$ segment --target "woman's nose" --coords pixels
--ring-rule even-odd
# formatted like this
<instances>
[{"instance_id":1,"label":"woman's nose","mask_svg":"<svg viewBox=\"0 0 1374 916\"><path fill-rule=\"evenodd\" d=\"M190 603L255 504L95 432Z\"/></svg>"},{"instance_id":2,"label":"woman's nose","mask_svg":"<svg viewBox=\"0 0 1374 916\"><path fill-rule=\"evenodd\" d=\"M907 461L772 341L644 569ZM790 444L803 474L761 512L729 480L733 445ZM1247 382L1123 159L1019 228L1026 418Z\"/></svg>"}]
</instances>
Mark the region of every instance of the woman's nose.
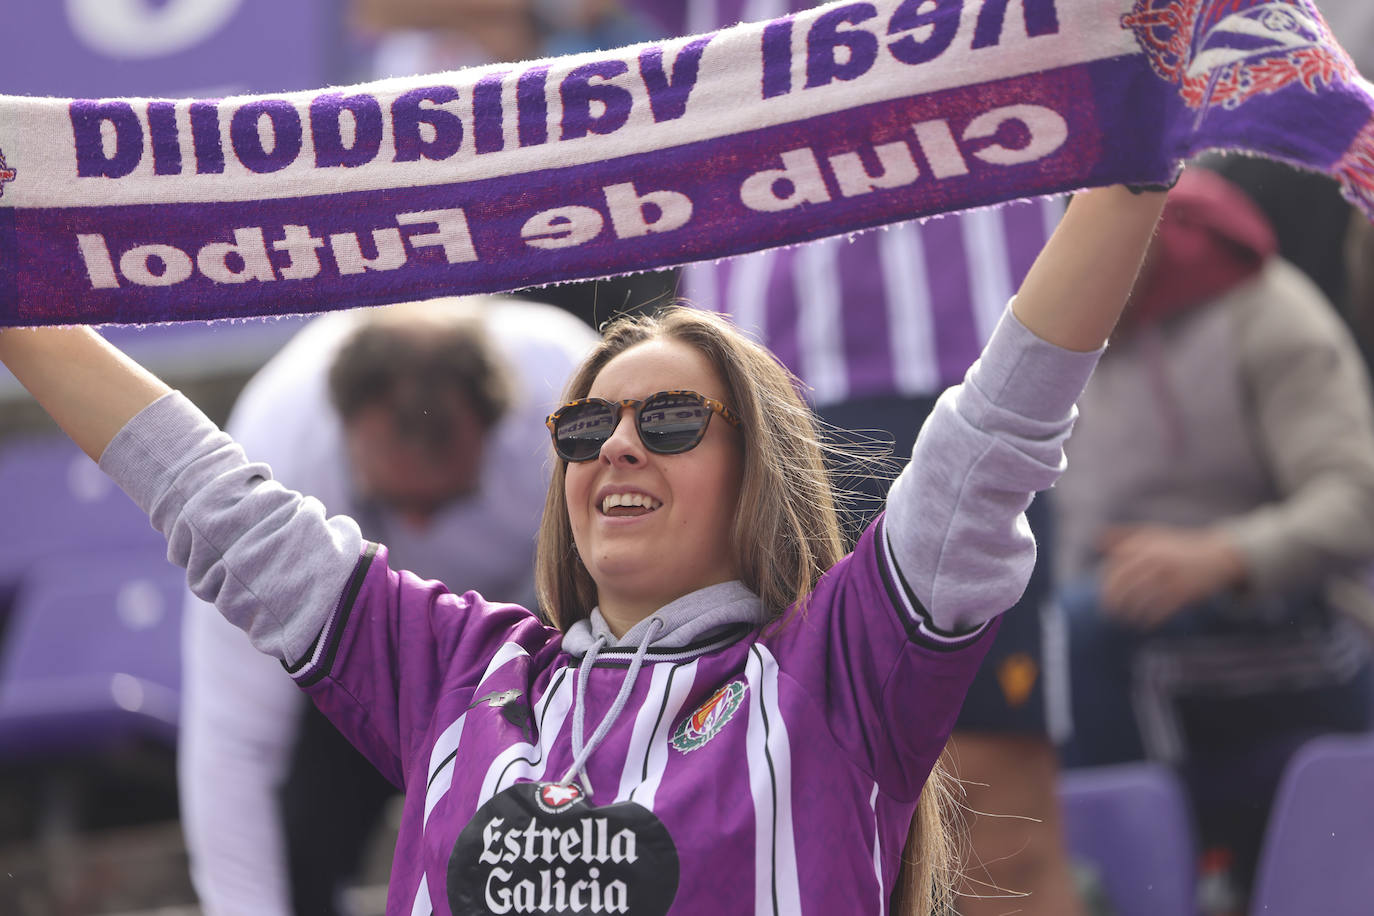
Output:
<instances>
[{"instance_id":1,"label":"woman's nose","mask_svg":"<svg viewBox=\"0 0 1374 916\"><path fill-rule=\"evenodd\" d=\"M637 433L634 409L627 407L622 410L611 436L603 445L600 452L600 458L608 463L632 465L642 463L645 457L642 443Z\"/></svg>"}]
</instances>

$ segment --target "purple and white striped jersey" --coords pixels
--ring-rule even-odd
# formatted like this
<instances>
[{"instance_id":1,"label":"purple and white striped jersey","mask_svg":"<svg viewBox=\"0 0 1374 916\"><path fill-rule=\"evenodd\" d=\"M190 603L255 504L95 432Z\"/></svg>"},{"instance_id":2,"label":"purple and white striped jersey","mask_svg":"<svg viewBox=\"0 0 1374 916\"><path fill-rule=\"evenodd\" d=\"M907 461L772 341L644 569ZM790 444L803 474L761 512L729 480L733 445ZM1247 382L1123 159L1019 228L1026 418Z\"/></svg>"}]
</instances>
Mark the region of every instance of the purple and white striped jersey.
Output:
<instances>
[{"instance_id":1,"label":"purple and white striped jersey","mask_svg":"<svg viewBox=\"0 0 1374 916\"><path fill-rule=\"evenodd\" d=\"M387 569L384 547L366 553L345 599L310 656L292 674L350 739L391 779L407 790L387 913L813 914L886 912L918 794L953 725L969 682L990 642L991 625L959 639L930 635L885 546L880 519L849 556L824 576L806 610L781 626L763 627L759 600L738 582L709 587L667 606L655 616L693 620L707 613L734 619L689 641L658 639L648 648L621 714L609 713L626 678L634 646L605 648L589 669L578 670L583 653L520 606L495 604ZM572 764L579 707L588 733L609 716L609 728L590 760L583 788L559 784Z\"/></svg>"},{"instance_id":2,"label":"purple and white striped jersey","mask_svg":"<svg viewBox=\"0 0 1374 916\"><path fill-rule=\"evenodd\" d=\"M818 407L875 395L928 396L957 382L978 354L1062 212L1060 201L1041 200L970 212L784 249L774 249L719 262L694 264L684 269L683 296L696 306L732 315L737 325L753 334L810 387L809 398ZM817 5L809 0L629 0L629 4L667 34L696 34L746 21L763 21Z\"/></svg>"}]
</instances>

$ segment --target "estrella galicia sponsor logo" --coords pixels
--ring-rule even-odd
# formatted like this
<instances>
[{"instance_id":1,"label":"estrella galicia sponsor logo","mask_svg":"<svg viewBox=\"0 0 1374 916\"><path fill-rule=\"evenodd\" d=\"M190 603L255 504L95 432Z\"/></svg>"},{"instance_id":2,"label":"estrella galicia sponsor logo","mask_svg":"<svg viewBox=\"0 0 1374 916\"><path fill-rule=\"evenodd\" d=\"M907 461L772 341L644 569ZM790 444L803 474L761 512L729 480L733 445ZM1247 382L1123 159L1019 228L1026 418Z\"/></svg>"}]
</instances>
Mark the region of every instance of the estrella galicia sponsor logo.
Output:
<instances>
[{"instance_id":1,"label":"estrella galicia sponsor logo","mask_svg":"<svg viewBox=\"0 0 1374 916\"><path fill-rule=\"evenodd\" d=\"M740 705L747 690L747 683L737 679L725 685L712 694L696 711L681 723L674 733L670 743L677 750L684 753L697 749L713 738L731 719Z\"/></svg>"},{"instance_id":2,"label":"estrella galicia sponsor logo","mask_svg":"<svg viewBox=\"0 0 1374 916\"><path fill-rule=\"evenodd\" d=\"M637 916L664 916L675 898L680 872L678 852L664 825L650 810L630 801L592 807L576 785L525 782L501 791L480 808L458 836L449 862L447 887L450 907L455 916L485 916L489 914L597 914L633 913Z\"/></svg>"},{"instance_id":3,"label":"estrella galicia sponsor logo","mask_svg":"<svg viewBox=\"0 0 1374 916\"><path fill-rule=\"evenodd\" d=\"M9 166L6 161L3 150L0 150L0 197L3 196L5 183L14 181L17 177L17 170Z\"/></svg>"}]
</instances>

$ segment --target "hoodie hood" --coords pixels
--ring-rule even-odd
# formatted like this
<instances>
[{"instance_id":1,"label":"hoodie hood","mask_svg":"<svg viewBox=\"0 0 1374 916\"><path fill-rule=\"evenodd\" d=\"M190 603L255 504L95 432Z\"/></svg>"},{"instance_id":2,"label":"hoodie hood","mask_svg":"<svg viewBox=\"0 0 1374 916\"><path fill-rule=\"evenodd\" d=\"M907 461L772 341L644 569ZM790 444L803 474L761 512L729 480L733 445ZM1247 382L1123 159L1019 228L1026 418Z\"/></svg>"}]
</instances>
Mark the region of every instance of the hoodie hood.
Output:
<instances>
[{"instance_id":1,"label":"hoodie hood","mask_svg":"<svg viewBox=\"0 0 1374 916\"><path fill-rule=\"evenodd\" d=\"M574 657L582 657L599 638L608 649L632 649L640 646L654 619L659 620L651 645L653 650L689 650L703 642L714 643L712 637L724 632L732 633L743 625L753 628L767 623L767 616L760 598L739 580L733 580L694 591L662 607L652 615L638 623L618 639L612 633L598 607L588 617L573 624L563 637L563 648Z\"/></svg>"}]
</instances>

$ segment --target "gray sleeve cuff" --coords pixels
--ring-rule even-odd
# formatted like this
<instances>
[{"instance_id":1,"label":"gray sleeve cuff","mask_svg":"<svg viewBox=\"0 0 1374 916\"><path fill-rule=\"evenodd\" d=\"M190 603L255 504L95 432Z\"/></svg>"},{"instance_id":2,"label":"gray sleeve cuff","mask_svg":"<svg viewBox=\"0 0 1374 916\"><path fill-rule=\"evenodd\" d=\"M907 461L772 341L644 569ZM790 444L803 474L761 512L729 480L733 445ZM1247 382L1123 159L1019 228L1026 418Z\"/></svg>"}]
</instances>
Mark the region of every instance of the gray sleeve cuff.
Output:
<instances>
[{"instance_id":1,"label":"gray sleeve cuff","mask_svg":"<svg viewBox=\"0 0 1374 916\"><path fill-rule=\"evenodd\" d=\"M1051 486L1065 467L1063 447L1076 417L1076 402L1102 353L1068 351L1037 338L1008 310L963 383L943 394L918 438L911 460L889 491L886 524L894 562L936 628L953 633L968 632L1019 601L1035 563L1036 547L1024 515L1033 493Z\"/></svg>"},{"instance_id":2,"label":"gray sleeve cuff","mask_svg":"<svg viewBox=\"0 0 1374 916\"><path fill-rule=\"evenodd\" d=\"M1057 422L1069 416L1106 347L1087 352L1067 350L1043 340L1027 328L1008 306L979 358L970 370L968 380L979 388L991 404L1030 420Z\"/></svg>"}]
</instances>

